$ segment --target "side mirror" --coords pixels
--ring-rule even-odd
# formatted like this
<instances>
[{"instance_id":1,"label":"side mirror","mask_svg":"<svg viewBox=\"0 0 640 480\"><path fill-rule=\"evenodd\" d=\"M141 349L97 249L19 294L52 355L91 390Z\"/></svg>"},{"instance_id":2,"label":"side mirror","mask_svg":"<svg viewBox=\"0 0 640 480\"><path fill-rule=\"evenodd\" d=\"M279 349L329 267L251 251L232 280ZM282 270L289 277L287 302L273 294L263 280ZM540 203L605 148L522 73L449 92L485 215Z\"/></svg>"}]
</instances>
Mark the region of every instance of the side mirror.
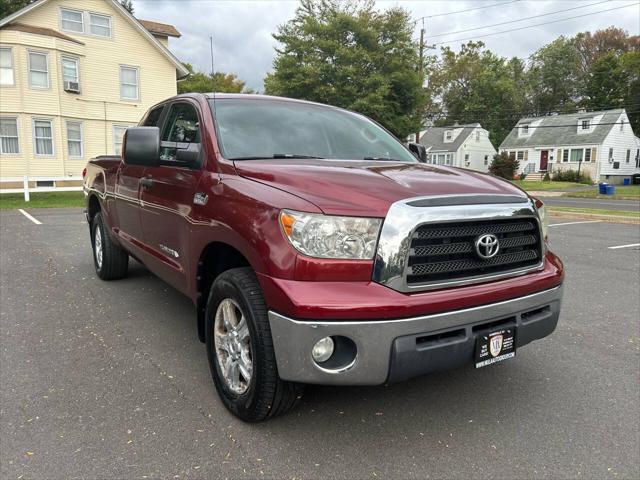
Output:
<instances>
[{"instance_id":1,"label":"side mirror","mask_svg":"<svg viewBox=\"0 0 640 480\"><path fill-rule=\"evenodd\" d=\"M160 133L158 127L131 127L126 130L123 142L123 159L126 164L151 167L155 167L159 165L160 149Z\"/></svg>"},{"instance_id":2,"label":"side mirror","mask_svg":"<svg viewBox=\"0 0 640 480\"><path fill-rule=\"evenodd\" d=\"M426 147L419 143L411 142L407 144L409 149L413 154L420 162L425 163L426 161Z\"/></svg>"},{"instance_id":3,"label":"side mirror","mask_svg":"<svg viewBox=\"0 0 640 480\"><path fill-rule=\"evenodd\" d=\"M176 161L187 163L191 167L197 167L200 163L201 155L201 143L190 143L187 148L177 148L175 155Z\"/></svg>"}]
</instances>

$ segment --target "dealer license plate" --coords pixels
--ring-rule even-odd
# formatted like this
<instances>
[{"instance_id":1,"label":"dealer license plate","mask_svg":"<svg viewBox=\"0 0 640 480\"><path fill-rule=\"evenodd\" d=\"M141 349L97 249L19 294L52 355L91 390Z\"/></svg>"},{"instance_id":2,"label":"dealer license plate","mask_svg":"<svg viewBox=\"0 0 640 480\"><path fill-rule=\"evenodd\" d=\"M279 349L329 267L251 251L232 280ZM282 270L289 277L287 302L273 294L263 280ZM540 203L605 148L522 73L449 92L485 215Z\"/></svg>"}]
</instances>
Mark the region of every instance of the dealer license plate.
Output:
<instances>
[{"instance_id":1,"label":"dealer license plate","mask_svg":"<svg viewBox=\"0 0 640 480\"><path fill-rule=\"evenodd\" d=\"M500 330L487 334L479 335L476 340L475 355L475 367L480 368L509 359L514 357L516 348L515 343L515 328L509 328Z\"/></svg>"}]
</instances>

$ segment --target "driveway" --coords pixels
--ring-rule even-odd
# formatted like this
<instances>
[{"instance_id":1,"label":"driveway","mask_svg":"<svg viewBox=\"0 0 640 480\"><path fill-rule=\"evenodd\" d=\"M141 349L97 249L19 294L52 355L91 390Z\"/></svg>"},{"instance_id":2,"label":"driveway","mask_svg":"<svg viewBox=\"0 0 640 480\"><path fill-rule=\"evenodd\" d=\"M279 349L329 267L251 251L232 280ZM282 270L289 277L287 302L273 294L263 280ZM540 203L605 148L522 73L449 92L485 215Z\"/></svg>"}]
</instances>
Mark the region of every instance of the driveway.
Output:
<instances>
[{"instance_id":1,"label":"driveway","mask_svg":"<svg viewBox=\"0 0 640 480\"><path fill-rule=\"evenodd\" d=\"M640 201L634 200L612 200L581 198L547 197L542 197L542 201L546 204L552 206L578 208L599 209L629 211L633 211L640 212Z\"/></svg>"},{"instance_id":2,"label":"driveway","mask_svg":"<svg viewBox=\"0 0 640 480\"><path fill-rule=\"evenodd\" d=\"M640 230L637 226L556 220L551 228L551 244L567 265L565 300L559 326L553 335L519 350L516 359L476 371L469 367L388 386L361 388L309 387L300 407L288 415L259 425L244 424L228 414L218 399L209 374L204 347L197 339L194 309L190 301L133 261L128 279L102 283L94 274L87 227L79 210L29 210L40 226L17 211L0 211L0 479L127 478L506 478L638 478L640 474L640 366L639 313Z\"/></svg>"}]
</instances>

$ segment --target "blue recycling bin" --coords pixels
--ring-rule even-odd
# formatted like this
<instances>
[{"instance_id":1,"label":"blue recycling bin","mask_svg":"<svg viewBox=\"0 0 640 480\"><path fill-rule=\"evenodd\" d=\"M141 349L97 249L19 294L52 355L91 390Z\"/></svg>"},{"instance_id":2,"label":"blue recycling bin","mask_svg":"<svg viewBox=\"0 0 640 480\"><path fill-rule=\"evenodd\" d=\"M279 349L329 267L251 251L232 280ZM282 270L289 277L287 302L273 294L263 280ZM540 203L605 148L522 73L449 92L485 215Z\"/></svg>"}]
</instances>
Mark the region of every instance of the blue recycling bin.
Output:
<instances>
[{"instance_id":1,"label":"blue recycling bin","mask_svg":"<svg viewBox=\"0 0 640 480\"><path fill-rule=\"evenodd\" d=\"M606 188L608 184L603 182L604 183L599 183L599 194L604 195L606 195Z\"/></svg>"},{"instance_id":2,"label":"blue recycling bin","mask_svg":"<svg viewBox=\"0 0 640 480\"><path fill-rule=\"evenodd\" d=\"M607 184L605 188L605 194L608 195L614 195L615 193L615 186L610 184Z\"/></svg>"},{"instance_id":3,"label":"blue recycling bin","mask_svg":"<svg viewBox=\"0 0 640 480\"><path fill-rule=\"evenodd\" d=\"M629 178L624 178L623 181L623 185L627 186L631 184L631 179Z\"/></svg>"}]
</instances>

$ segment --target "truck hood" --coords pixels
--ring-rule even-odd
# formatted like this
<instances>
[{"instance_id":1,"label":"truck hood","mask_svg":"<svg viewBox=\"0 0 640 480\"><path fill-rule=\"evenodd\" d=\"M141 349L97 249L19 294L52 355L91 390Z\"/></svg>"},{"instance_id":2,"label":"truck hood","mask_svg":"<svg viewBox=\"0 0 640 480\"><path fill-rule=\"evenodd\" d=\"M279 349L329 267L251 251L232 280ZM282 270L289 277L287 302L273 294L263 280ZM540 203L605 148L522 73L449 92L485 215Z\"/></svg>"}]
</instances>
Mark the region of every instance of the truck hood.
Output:
<instances>
[{"instance_id":1,"label":"truck hood","mask_svg":"<svg viewBox=\"0 0 640 480\"><path fill-rule=\"evenodd\" d=\"M325 160L298 160L278 159L274 160L250 160L236 161L235 165L239 175L293 194L313 203L326 214L381 217L385 216L391 204L399 200L421 196L475 194L506 194L527 197L524 192L510 183L488 175L468 170L417 163L408 163L381 161Z\"/></svg>"}]
</instances>

